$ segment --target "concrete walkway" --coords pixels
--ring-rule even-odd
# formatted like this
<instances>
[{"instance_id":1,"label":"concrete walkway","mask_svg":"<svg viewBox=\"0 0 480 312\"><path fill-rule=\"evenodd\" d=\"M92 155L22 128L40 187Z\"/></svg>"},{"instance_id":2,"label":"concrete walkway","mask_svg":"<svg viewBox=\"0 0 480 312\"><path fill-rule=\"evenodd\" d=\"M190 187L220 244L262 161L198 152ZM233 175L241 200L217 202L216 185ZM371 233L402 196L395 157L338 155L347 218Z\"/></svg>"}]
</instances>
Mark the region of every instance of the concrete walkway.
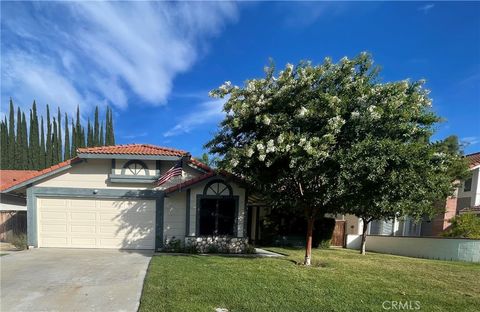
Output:
<instances>
[{"instance_id":1,"label":"concrete walkway","mask_svg":"<svg viewBox=\"0 0 480 312\"><path fill-rule=\"evenodd\" d=\"M255 248L256 254L257 255L261 257L284 257L284 255L280 254L274 252L259 248Z\"/></svg>"},{"instance_id":2,"label":"concrete walkway","mask_svg":"<svg viewBox=\"0 0 480 312\"><path fill-rule=\"evenodd\" d=\"M63 249L45 248L16 252L0 257L1 273L1 287L0 308L1 312L14 311L137 311L143 285L143 281L153 252L83 249Z\"/></svg>"},{"instance_id":3,"label":"concrete walkway","mask_svg":"<svg viewBox=\"0 0 480 312\"><path fill-rule=\"evenodd\" d=\"M284 255L263 249L257 248L255 248L255 253L249 254L241 254L229 253L231 254L223 253L212 253L196 254L194 255L205 256L216 256L229 257L252 258L259 258L268 257L266 258L275 257L285 257ZM162 252L158 252L154 255L161 256L186 256L193 255L190 253L182 253Z\"/></svg>"}]
</instances>

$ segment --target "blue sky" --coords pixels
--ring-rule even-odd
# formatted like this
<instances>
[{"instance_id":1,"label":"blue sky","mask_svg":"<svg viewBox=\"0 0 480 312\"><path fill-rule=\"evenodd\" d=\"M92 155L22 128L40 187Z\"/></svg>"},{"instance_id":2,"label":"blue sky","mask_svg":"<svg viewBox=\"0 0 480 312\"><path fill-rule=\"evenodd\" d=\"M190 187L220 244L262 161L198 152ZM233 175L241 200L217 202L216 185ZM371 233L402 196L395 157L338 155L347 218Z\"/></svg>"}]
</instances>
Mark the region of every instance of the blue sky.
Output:
<instances>
[{"instance_id":1,"label":"blue sky","mask_svg":"<svg viewBox=\"0 0 480 312\"><path fill-rule=\"evenodd\" d=\"M480 151L480 3L410 2L381 3L377 2L319 2L177 3L141 2L137 3L47 2L2 2L1 7L1 105L2 116L6 111L10 96L18 106L29 107L34 98L42 109L48 103L72 115L79 104L85 118L92 115L95 105L114 107L117 143L149 143L186 149L194 155L202 154L203 145L211 137L223 115L221 111L222 102L208 98L208 91L229 80L238 85L248 78L260 77L270 57L281 67L304 59L319 63L327 56L337 60L344 56L352 57L363 51L371 52L376 63L384 67L381 76L384 81L425 78L432 97L434 110L447 120L438 127L436 139L455 133L468 144L466 152Z\"/></svg>"}]
</instances>

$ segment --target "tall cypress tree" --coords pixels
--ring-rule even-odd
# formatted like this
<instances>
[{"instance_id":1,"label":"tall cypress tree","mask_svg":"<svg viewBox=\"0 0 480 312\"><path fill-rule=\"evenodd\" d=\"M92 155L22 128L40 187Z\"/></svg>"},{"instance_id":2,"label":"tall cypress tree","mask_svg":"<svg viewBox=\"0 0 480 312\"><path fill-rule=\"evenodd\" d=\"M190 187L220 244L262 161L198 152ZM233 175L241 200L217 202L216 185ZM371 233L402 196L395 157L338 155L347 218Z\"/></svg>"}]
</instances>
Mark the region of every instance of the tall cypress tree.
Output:
<instances>
[{"instance_id":1,"label":"tall cypress tree","mask_svg":"<svg viewBox=\"0 0 480 312\"><path fill-rule=\"evenodd\" d=\"M47 117L46 124L47 128L46 143L46 167L49 167L53 165L53 156L52 135L52 126L51 122L50 117L49 105L47 103Z\"/></svg>"},{"instance_id":2,"label":"tall cypress tree","mask_svg":"<svg viewBox=\"0 0 480 312\"><path fill-rule=\"evenodd\" d=\"M87 127L87 147L91 147L94 146L93 137L93 132L91 126L90 121L88 118Z\"/></svg>"},{"instance_id":3,"label":"tall cypress tree","mask_svg":"<svg viewBox=\"0 0 480 312\"><path fill-rule=\"evenodd\" d=\"M64 126L65 130L64 149L64 160L67 160L71 158L71 152L70 148L71 148L70 144L69 129L68 117L66 113L65 114L65 124Z\"/></svg>"},{"instance_id":4,"label":"tall cypress tree","mask_svg":"<svg viewBox=\"0 0 480 312\"><path fill-rule=\"evenodd\" d=\"M28 141L27 126L25 113L23 111L22 115L21 124L21 132L22 140L21 138L22 143L21 152L21 169L25 169L23 170L29 169L29 148Z\"/></svg>"},{"instance_id":5,"label":"tall cypress tree","mask_svg":"<svg viewBox=\"0 0 480 312\"><path fill-rule=\"evenodd\" d=\"M108 146L110 141L109 123L109 108L107 107L106 111L106 115L105 122L106 120L105 129L105 145Z\"/></svg>"},{"instance_id":6,"label":"tall cypress tree","mask_svg":"<svg viewBox=\"0 0 480 312\"><path fill-rule=\"evenodd\" d=\"M5 119L5 123L3 120L1 121L0 132L0 141L1 139L0 146L1 146L0 151L1 155L0 166L1 169L6 169L7 167L8 147L8 130L6 122L6 116Z\"/></svg>"},{"instance_id":7,"label":"tall cypress tree","mask_svg":"<svg viewBox=\"0 0 480 312\"><path fill-rule=\"evenodd\" d=\"M104 135L103 124L103 120L100 127L99 142L99 146L101 146L105 145L104 142Z\"/></svg>"},{"instance_id":8,"label":"tall cypress tree","mask_svg":"<svg viewBox=\"0 0 480 312\"><path fill-rule=\"evenodd\" d=\"M8 149L7 164L7 168L14 169L15 167L15 134L15 129L14 106L12 98L10 98L9 116L8 133L9 136L8 141Z\"/></svg>"},{"instance_id":9,"label":"tall cypress tree","mask_svg":"<svg viewBox=\"0 0 480 312\"><path fill-rule=\"evenodd\" d=\"M22 132L22 117L20 107L18 107L17 110L16 129L15 156L13 169L22 169L23 164L22 163L22 150L23 146L22 137L23 139Z\"/></svg>"},{"instance_id":10,"label":"tall cypress tree","mask_svg":"<svg viewBox=\"0 0 480 312\"><path fill-rule=\"evenodd\" d=\"M62 142L62 137L61 124L62 126L61 119L61 114L60 109L58 106L57 113L58 128L57 143L57 162L61 162L63 160L62 147L63 147Z\"/></svg>"},{"instance_id":11,"label":"tall cypress tree","mask_svg":"<svg viewBox=\"0 0 480 312\"><path fill-rule=\"evenodd\" d=\"M76 123L76 146L77 148L82 147L83 147L82 142L83 141L84 143L84 139L82 139L82 129L80 121L80 115L79 106L77 106Z\"/></svg>"},{"instance_id":12,"label":"tall cypress tree","mask_svg":"<svg viewBox=\"0 0 480 312\"><path fill-rule=\"evenodd\" d=\"M43 116L41 116L40 135L40 154L39 152L40 159L39 166L41 169L46 168L46 155L45 136L44 127Z\"/></svg>"},{"instance_id":13,"label":"tall cypress tree","mask_svg":"<svg viewBox=\"0 0 480 312\"><path fill-rule=\"evenodd\" d=\"M107 107L105 123L99 120L99 110L96 106L94 124L89 121L86 128L81 125L79 106L77 108L77 114L75 124L73 117L71 123L71 130L69 124L68 115L65 113L65 137L62 136L62 127L61 110L57 107L57 116L51 119L49 105L46 105L47 110L45 124L44 116L40 116L42 125L39 124L36 102L34 100L29 113L30 122L28 132L26 115L18 106L15 112L14 100L10 99L9 121L5 115L4 121L0 121L0 141L1 147L0 158L0 168L7 169L42 169L60 162L64 159L69 159L76 156L76 148L109 145L114 145L115 140L113 128L113 114L111 109ZM63 138L65 144L62 144Z\"/></svg>"},{"instance_id":14,"label":"tall cypress tree","mask_svg":"<svg viewBox=\"0 0 480 312\"><path fill-rule=\"evenodd\" d=\"M115 145L115 137L113 121L113 112L110 108L110 120L109 125L110 123L111 140L111 145Z\"/></svg>"},{"instance_id":15,"label":"tall cypress tree","mask_svg":"<svg viewBox=\"0 0 480 312\"><path fill-rule=\"evenodd\" d=\"M34 160L33 155L34 157L33 149L32 145L33 145L31 141L32 141L33 137L32 132L33 114L32 109L29 110L30 130L28 138L29 141L28 146L29 146L28 151L28 169L33 169L34 164Z\"/></svg>"},{"instance_id":16,"label":"tall cypress tree","mask_svg":"<svg viewBox=\"0 0 480 312\"><path fill-rule=\"evenodd\" d=\"M77 150L77 146L76 141L77 143L76 127L75 129L73 118L72 119L71 125L72 131L72 136L71 153L71 157L75 157L77 155L76 148Z\"/></svg>"},{"instance_id":17,"label":"tall cypress tree","mask_svg":"<svg viewBox=\"0 0 480 312\"><path fill-rule=\"evenodd\" d=\"M113 127L113 117L112 110L108 107L107 106L106 121L106 128L105 145L115 145L115 141Z\"/></svg>"},{"instance_id":18,"label":"tall cypress tree","mask_svg":"<svg viewBox=\"0 0 480 312\"><path fill-rule=\"evenodd\" d=\"M85 132L84 127L80 127L80 147L84 147L86 146L85 139Z\"/></svg>"},{"instance_id":19,"label":"tall cypress tree","mask_svg":"<svg viewBox=\"0 0 480 312\"><path fill-rule=\"evenodd\" d=\"M30 124L29 146L30 156L29 154L30 161L29 169L40 169L40 151L39 128L36 104L34 100L31 111Z\"/></svg>"},{"instance_id":20,"label":"tall cypress tree","mask_svg":"<svg viewBox=\"0 0 480 312\"><path fill-rule=\"evenodd\" d=\"M98 146L100 145L100 141L99 118L99 111L98 106L96 106L94 118L94 122L93 139L93 146Z\"/></svg>"},{"instance_id":21,"label":"tall cypress tree","mask_svg":"<svg viewBox=\"0 0 480 312\"><path fill-rule=\"evenodd\" d=\"M58 134L57 123L55 117L53 119L53 124L52 139L51 144L52 142L52 165L55 164L59 163L58 158Z\"/></svg>"}]
</instances>

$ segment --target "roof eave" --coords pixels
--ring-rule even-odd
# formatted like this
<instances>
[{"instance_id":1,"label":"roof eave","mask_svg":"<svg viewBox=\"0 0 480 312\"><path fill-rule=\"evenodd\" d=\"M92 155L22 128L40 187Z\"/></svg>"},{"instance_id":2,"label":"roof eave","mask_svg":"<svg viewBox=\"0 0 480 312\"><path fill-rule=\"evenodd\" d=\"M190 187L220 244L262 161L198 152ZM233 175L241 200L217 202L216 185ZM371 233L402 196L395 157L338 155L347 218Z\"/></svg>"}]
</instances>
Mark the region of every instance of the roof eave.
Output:
<instances>
[{"instance_id":1,"label":"roof eave","mask_svg":"<svg viewBox=\"0 0 480 312\"><path fill-rule=\"evenodd\" d=\"M32 178L25 181L21 182L6 189L1 191L1 193L8 193L21 188L38 181L51 176L69 169L74 165L70 164L65 166L41 175ZM76 164L82 161L77 161L79 162L73 163Z\"/></svg>"},{"instance_id":2,"label":"roof eave","mask_svg":"<svg viewBox=\"0 0 480 312\"><path fill-rule=\"evenodd\" d=\"M126 159L149 160L157 160L172 161L179 160L186 156L173 156L151 155L130 154L126 154L93 153L79 153L77 157L84 159Z\"/></svg>"}]
</instances>

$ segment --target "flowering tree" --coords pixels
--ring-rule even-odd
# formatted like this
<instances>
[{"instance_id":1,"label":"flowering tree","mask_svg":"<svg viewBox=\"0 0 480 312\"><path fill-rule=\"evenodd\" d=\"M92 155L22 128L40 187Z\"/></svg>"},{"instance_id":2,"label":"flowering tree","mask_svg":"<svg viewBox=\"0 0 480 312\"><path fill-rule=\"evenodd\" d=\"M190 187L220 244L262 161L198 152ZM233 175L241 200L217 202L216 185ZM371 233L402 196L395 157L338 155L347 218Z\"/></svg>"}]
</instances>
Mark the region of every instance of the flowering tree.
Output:
<instances>
[{"instance_id":1,"label":"flowering tree","mask_svg":"<svg viewBox=\"0 0 480 312\"><path fill-rule=\"evenodd\" d=\"M404 81L396 83L382 84L377 81L378 68L373 66L369 54L363 53L352 60L345 58L335 64L327 58L321 65L313 66L306 61L295 66L288 64L276 77L273 65L265 69L265 78L248 80L242 88L227 82L211 92L211 96L228 99L224 107L226 117L216 135L207 145L211 152L223 156L219 166L243 177L253 186L269 196L274 206L302 211L307 221L305 264L309 266L311 259L311 246L314 220L326 213L337 213L350 212L362 217L369 208L362 201L355 202L348 184L353 169L347 165L352 158L360 164L363 156L361 142L368 146L364 150L374 154L376 138L388 138L392 144L412 143L422 145L427 150L418 150L432 156L433 152L428 147L429 127L439 120L429 109L430 103L427 91L422 88L422 83L411 83ZM368 188L368 178L356 190ZM356 155L348 150L360 143ZM409 154L406 146L405 153L398 156ZM375 167L373 159L370 168ZM377 128L378 121L382 121Z\"/></svg>"}]
</instances>

